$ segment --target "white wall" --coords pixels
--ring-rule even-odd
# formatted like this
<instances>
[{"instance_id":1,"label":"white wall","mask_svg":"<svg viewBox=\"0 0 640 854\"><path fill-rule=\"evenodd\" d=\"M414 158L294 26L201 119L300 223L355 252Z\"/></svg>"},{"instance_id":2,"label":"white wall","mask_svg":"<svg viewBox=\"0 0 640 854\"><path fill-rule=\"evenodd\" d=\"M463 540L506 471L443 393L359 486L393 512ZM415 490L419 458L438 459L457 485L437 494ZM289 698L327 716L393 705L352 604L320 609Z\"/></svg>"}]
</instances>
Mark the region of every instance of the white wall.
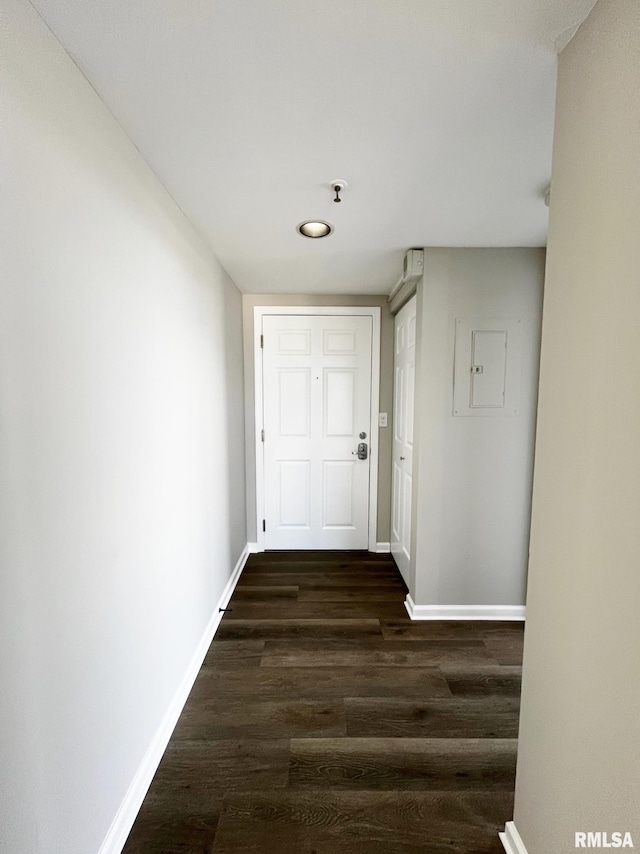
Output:
<instances>
[{"instance_id":1,"label":"white wall","mask_svg":"<svg viewBox=\"0 0 640 854\"><path fill-rule=\"evenodd\" d=\"M638 136L640 121L640 4L635 0L601 0L560 57L542 351L522 704L514 820L529 854L574 853L575 831L632 832L635 849L640 848L640 680L637 673L640 648L640 400L638 379L640 359L640 162Z\"/></svg>"},{"instance_id":2,"label":"white wall","mask_svg":"<svg viewBox=\"0 0 640 854\"><path fill-rule=\"evenodd\" d=\"M244 442L240 295L89 85L26 0L2 0L2 260L0 320L0 549L1 565L0 850L5 854L96 854L177 689L245 543Z\"/></svg>"},{"instance_id":3,"label":"white wall","mask_svg":"<svg viewBox=\"0 0 640 854\"><path fill-rule=\"evenodd\" d=\"M423 281L418 287L418 322L416 364L416 451L414 467L412 558L410 591L416 605L523 605L525 598L539 352L539 335L543 287L544 249L426 249ZM453 417L453 376L456 319L490 318L509 317L522 319L522 368L519 415L511 417Z\"/></svg>"}]
</instances>

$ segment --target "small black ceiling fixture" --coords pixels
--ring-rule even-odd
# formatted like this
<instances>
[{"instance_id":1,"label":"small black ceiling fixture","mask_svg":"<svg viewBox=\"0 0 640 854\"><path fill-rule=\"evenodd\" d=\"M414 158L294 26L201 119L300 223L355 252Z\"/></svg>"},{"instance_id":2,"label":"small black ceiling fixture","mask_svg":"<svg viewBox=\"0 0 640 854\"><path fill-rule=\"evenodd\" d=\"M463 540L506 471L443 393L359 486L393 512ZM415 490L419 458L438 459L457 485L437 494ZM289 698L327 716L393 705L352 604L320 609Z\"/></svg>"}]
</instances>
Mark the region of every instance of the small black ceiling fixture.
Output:
<instances>
[{"instance_id":1,"label":"small black ceiling fixture","mask_svg":"<svg viewBox=\"0 0 640 854\"><path fill-rule=\"evenodd\" d=\"M335 198L332 200L336 203L340 203L342 200L340 197L340 193L348 188L347 182L341 179L334 179L331 183L331 188L334 193L335 191Z\"/></svg>"}]
</instances>

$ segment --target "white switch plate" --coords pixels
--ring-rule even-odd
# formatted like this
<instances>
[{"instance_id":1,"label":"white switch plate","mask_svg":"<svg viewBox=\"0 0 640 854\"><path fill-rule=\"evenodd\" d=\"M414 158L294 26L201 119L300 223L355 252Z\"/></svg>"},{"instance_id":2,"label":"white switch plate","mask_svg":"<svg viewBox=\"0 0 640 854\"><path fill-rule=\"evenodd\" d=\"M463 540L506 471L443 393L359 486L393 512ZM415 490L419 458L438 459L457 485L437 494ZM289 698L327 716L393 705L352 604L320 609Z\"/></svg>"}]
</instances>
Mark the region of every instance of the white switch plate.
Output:
<instances>
[{"instance_id":1,"label":"white switch plate","mask_svg":"<svg viewBox=\"0 0 640 854\"><path fill-rule=\"evenodd\" d=\"M385 412L380 412L379 415L379 427L387 427L388 425L387 413Z\"/></svg>"}]
</instances>

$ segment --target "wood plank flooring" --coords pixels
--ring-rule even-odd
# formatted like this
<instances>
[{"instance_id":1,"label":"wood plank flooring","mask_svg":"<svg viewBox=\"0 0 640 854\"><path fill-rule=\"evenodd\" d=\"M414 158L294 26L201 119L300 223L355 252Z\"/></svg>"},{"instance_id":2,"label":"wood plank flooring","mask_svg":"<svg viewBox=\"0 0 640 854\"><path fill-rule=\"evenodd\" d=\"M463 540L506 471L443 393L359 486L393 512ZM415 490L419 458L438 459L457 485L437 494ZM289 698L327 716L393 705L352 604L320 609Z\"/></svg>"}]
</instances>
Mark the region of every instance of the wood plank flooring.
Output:
<instances>
[{"instance_id":1,"label":"wood plank flooring","mask_svg":"<svg viewBox=\"0 0 640 854\"><path fill-rule=\"evenodd\" d=\"M207 656L125 847L124 854L335 854L346 847L350 854L495 854L503 852L497 834L512 817L523 631L521 622L410 622L403 605L406 589L391 557L363 552L271 552L251 556Z\"/></svg>"}]
</instances>

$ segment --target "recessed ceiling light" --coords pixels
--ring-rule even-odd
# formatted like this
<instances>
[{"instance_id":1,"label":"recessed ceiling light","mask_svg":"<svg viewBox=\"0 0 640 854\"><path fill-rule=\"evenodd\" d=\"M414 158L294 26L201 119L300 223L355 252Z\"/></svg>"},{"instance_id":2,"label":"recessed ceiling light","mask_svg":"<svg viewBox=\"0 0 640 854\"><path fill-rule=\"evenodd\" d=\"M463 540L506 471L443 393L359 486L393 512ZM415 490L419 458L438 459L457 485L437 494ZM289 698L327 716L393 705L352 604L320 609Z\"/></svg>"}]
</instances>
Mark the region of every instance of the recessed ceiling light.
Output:
<instances>
[{"instance_id":1,"label":"recessed ceiling light","mask_svg":"<svg viewBox=\"0 0 640 854\"><path fill-rule=\"evenodd\" d=\"M312 220L308 221L304 221L297 226L297 231L303 236L311 238L319 238L329 236L333 231L333 226L324 221L316 220Z\"/></svg>"}]
</instances>

